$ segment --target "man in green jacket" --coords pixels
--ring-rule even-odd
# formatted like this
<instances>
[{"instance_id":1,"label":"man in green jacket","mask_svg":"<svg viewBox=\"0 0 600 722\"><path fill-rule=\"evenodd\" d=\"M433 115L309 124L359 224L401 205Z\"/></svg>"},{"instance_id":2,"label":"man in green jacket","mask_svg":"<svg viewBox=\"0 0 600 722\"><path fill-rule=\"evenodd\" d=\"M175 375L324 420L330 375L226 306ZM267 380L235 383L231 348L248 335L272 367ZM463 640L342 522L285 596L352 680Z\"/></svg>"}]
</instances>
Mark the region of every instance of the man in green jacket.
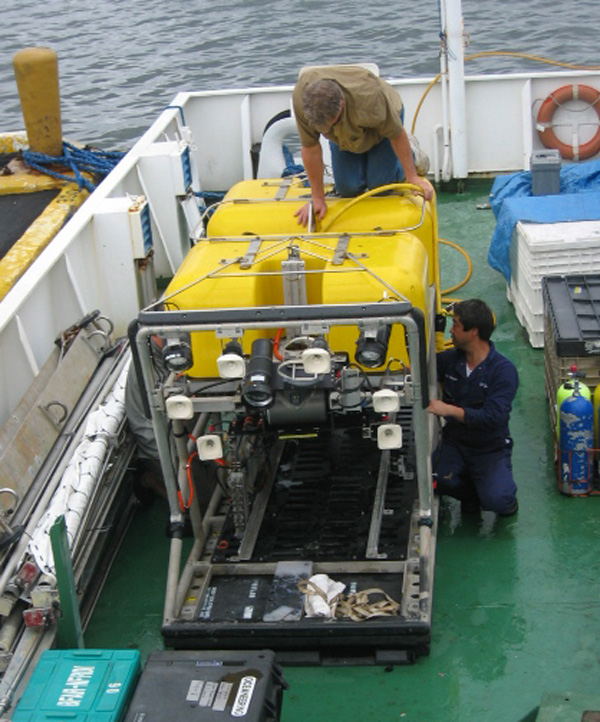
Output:
<instances>
[{"instance_id":1,"label":"man in green jacket","mask_svg":"<svg viewBox=\"0 0 600 722\"><path fill-rule=\"evenodd\" d=\"M323 159L319 136L323 134L330 142L336 192L341 196L350 197L356 196L367 190L391 183L406 181L420 187L426 200L433 198L433 188L427 179L418 175L407 133L403 126L403 106L399 95L389 84L368 70L358 66L330 66L304 69L301 73L293 94L293 106L302 147L302 159L310 182L313 210L316 219L322 220L327 210L323 180ZM309 203L297 212L299 223L306 226L309 216Z\"/></svg>"}]
</instances>

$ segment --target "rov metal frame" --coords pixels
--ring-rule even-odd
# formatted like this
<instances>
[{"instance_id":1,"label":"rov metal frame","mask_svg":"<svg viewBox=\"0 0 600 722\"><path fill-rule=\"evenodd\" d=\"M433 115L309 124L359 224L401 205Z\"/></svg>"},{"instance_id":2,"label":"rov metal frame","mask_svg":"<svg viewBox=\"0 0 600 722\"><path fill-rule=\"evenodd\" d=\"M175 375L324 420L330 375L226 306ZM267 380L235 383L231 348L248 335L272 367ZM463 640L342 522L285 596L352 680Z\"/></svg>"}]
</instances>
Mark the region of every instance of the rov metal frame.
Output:
<instances>
[{"instance_id":1,"label":"rov metal frame","mask_svg":"<svg viewBox=\"0 0 600 722\"><path fill-rule=\"evenodd\" d=\"M148 413L152 420L165 479L172 523L183 524L183 513L179 502L177 474L172 465L167 430L165 399L157 385L150 352L151 336L211 331L223 338L240 337L244 332L284 327L290 332L305 335L326 333L333 326L363 326L365 322L403 325L406 335L413 390L412 410L416 458L418 508L416 512L415 531L418 541L412 551L418 556L418 569L413 570L413 580L417 585L417 615L412 617L413 627L424 621L428 629L431 615L434 545L437 507L433 495L431 464L433 429L432 417L427 411L430 393L429 379L433 368L431 356L434 352L431 343L428 354L427 332L424 313L405 301L390 301L385 303L285 306L221 309L197 309L182 311L144 310L131 325L129 332L135 368L143 388L147 390ZM180 574L183 546L181 535L176 534L172 537L163 623L163 629L177 623L180 617L187 586L197 570L200 556L205 545L208 530L198 510L191 506L190 515L195 539L182 574ZM202 427L207 418L204 402L192 399L194 410L198 415L197 428ZM365 563L372 568L378 564L392 572L399 569L392 561ZM215 513L218 501L206 512L205 518ZM406 566L403 570L409 575L411 570ZM328 564L320 564L324 570Z\"/></svg>"}]
</instances>

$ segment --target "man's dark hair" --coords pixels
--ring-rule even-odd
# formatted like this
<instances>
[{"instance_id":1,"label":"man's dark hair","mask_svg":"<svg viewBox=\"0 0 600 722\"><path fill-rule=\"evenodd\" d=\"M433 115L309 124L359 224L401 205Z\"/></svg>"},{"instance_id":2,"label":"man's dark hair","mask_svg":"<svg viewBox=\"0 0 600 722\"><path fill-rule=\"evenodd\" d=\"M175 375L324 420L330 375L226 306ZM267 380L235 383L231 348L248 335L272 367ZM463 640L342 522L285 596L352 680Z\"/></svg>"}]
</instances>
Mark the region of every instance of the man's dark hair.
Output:
<instances>
[{"instance_id":1,"label":"man's dark hair","mask_svg":"<svg viewBox=\"0 0 600 722\"><path fill-rule=\"evenodd\" d=\"M458 317L465 331L467 331L473 328L477 328L480 339L488 342L495 327L495 322L493 313L486 303L480 299L470 299L454 304L454 315Z\"/></svg>"},{"instance_id":2,"label":"man's dark hair","mask_svg":"<svg viewBox=\"0 0 600 722\"><path fill-rule=\"evenodd\" d=\"M341 89L335 81L327 79L321 79L311 83L303 90L302 101L304 113L309 123L317 129L326 127L328 123L340 113L342 106L343 95Z\"/></svg>"}]
</instances>

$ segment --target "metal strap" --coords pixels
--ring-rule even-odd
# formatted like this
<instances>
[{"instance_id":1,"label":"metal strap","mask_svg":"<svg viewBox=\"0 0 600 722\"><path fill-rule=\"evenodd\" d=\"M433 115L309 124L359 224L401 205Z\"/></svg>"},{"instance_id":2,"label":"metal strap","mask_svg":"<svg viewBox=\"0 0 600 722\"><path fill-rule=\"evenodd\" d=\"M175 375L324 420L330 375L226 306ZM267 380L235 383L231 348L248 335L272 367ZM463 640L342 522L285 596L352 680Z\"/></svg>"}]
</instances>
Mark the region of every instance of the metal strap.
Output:
<instances>
[{"instance_id":1,"label":"metal strap","mask_svg":"<svg viewBox=\"0 0 600 722\"><path fill-rule=\"evenodd\" d=\"M350 239L350 237L346 232L339 237L337 245L333 256L332 265L342 265L344 261L347 257L347 253Z\"/></svg>"},{"instance_id":2,"label":"metal strap","mask_svg":"<svg viewBox=\"0 0 600 722\"><path fill-rule=\"evenodd\" d=\"M248 246L246 253L240 260L240 269L247 269L251 267L260 248L262 242L260 238L256 238L251 241Z\"/></svg>"},{"instance_id":3,"label":"metal strap","mask_svg":"<svg viewBox=\"0 0 600 722\"><path fill-rule=\"evenodd\" d=\"M286 196L288 191L292 183L293 178L290 176L283 178L275 195L274 198L276 201L283 200Z\"/></svg>"}]
</instances>

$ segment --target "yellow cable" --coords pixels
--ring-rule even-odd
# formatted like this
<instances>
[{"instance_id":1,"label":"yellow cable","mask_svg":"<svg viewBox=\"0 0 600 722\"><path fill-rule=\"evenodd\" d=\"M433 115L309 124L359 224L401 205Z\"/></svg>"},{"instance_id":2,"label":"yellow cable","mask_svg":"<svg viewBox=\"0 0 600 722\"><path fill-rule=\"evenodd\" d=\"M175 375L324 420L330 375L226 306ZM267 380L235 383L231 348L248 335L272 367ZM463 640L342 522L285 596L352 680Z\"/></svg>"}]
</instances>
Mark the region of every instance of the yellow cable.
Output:
<instances>
[{"instance_id":1,"label":"yellow cable","mask_svg":"<svg viewBox=\"0 0 600 722\"><path fill-rule=\"evenodd\" d=\"M457 290L464 286L470 279L472 275L473 267L472 261L466 251L456 243L443 239L439 239L439 242L449 246L459 251L463 255L467 262L468 266L468 270L466 276L462 281L455 285L441 291L441 295L444 296ZM447 299L450 301L456 299Z\"/></svg>"},{"instance_id":2,"label":"yellow cable","mask_svg":"<svg viewBox=\"0 0 600 722\"><path fill-rule=\"evenodd\" d=\"M467 61L481 57L494 56L504 56L517 57L567 68L575 70L600 70L600 66L592 66L580 65L553 60L545 57L520 52L510 51L483 51L464 57Z\"/></svg>"},{"instance_id":3,"label":"yellow cable","mask_svg":"<svg viewBox=\"0 0 600 722\"><path fill-rule=\"evenodd\" d=\"M557 61L543 57L515 51L482 51L465 57L464 60L467 61L483 57L498 56L517 57L558 66L575 70L600 70L600 66L589 66L579 65ZM441 73L438 73L425 90L416 108L411 128L411 133L414 134L417 120L421 107L425 99L432 88L438 81L441 77Z\"/></svg>"},{"instance_id":4,"label":"yellow cable","mask_svg":"<svg viewBox=\"0 0 600 722\"><path fill-rule=\"evenodd\" d=\"M419 102L415 111L411 128L411 135L412 133L414 136L417 119L422 105L430 91L433 87L438 81L441 77L441 73L438 73L434 78L429 84L425 90Z\"/></svg>"},{"instance_id":5,"label":"yellow cable","mask_svg":"<svg viewBox=\"0 0 600 722\"><path fill-rule=\"evenodd\" d=\"M354 197L351 201L344 205L338 210L332 214L327 216L321 226L320 232L324 232L332 226L335 221L352 207L363 200L374 195L394 190L398 191L402 195L406 195L416 193L422 196L424 190L415 184L404 183L393 183L386 185L377 187L370 189L358 196Z\"/></svg>"}]
</instances>

